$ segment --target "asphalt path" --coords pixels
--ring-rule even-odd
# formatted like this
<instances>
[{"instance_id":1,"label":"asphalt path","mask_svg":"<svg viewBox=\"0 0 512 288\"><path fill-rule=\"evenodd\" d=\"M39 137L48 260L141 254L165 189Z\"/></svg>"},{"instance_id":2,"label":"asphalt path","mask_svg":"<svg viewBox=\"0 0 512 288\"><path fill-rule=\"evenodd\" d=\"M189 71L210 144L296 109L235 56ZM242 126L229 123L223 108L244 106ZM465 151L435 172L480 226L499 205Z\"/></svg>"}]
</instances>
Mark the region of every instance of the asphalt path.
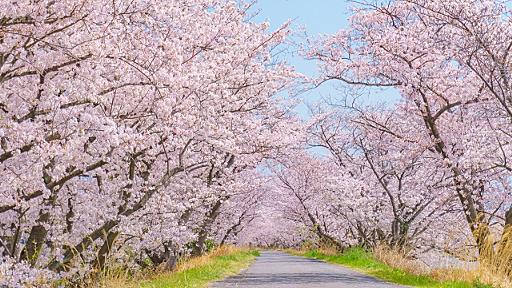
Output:
<instances>
[{"instance_id":1,"label":"asphalt path","mask_svg":"<svg viewBox=\"0 0 512 288\"><path fill-rule=\"evenodd\" d=\"M245 287L266 288L279 288L283 287L290 288L312 288L316 287L320 288L380 288L405 287L391 284L346 268L336 265L329 264L322 261L297 256L293 256L285 253L272 251L266 251L262 253L251 266L240 274L212 284L210 287L219 288Z\"/></svg>"}]
</instances>

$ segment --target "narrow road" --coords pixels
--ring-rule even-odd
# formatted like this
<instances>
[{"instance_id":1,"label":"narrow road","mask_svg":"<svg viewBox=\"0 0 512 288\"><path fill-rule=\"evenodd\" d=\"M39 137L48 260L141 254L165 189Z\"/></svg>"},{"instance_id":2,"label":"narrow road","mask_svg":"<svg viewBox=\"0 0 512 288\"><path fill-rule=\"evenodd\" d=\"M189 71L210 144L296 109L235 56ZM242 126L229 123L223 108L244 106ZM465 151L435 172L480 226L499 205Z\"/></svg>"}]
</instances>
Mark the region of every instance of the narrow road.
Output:
<instances>
[{"instance_id":1,"label":"narrow road","mask_svg":"<svg viewBox=\"0 0 512 288\"><path fill-rule=\"evenodd\" d=\"M387 283L374 278L337 265L330 264L317 260L294 256L285 253L270 251L262 253L250 267L239 275L233 276L221 281L213 283L210 287L219 288L245 287L270 288L316 288L364 288L389 288L404 287Z\"/></svg>"}]
</instances>

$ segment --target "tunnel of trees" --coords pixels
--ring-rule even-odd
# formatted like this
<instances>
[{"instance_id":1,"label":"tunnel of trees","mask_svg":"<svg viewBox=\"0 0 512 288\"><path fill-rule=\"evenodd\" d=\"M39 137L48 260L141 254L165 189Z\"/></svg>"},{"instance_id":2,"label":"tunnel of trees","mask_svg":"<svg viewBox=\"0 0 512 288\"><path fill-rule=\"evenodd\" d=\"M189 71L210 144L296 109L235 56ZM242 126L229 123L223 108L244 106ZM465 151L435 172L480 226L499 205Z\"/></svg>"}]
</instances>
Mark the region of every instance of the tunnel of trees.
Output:
<instances>
[{"instance_id":1,"label":"tunnel of trees","mask_svg":"<svg viewBox=\"0 0 512 288\"><path fill-rule=\"evenodd\" d=\"M63 279L77 283L91 273L121 264L134 269L161 264L171 271L181 256L204 254L211 246L224 244L293 247L314 243L342 250L353 245L371 248L382 242L413 257L434 251L460 257L463 250L476 258L512 268L512 116L512 25L509 7L495 0L415 0L365 1L356 5L348 28L322 38L315 38L300 48L306 58L318 64L321 74L311 80L276 56L294 31L290 22L270 31L268 24L251 21L251 3L225 0L142 0L122 1L80 0L4 1L0 2L0 286L27 285L35 281ZM297 115L294 91L310 90L328 81L338 83L347 92L311 105L307 120ZM358 94L384 97L383 89L394 89L401 99L392 105L367 105Z\"/></svg>"}]
</instances>

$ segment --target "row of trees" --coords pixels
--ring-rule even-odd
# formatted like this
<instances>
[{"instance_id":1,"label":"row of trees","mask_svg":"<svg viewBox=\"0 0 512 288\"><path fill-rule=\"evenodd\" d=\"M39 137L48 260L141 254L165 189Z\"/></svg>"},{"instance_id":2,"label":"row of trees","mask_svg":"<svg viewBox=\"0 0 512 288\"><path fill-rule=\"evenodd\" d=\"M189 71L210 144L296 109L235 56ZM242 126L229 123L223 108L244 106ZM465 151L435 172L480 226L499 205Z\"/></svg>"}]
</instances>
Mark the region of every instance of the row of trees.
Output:
<instances>
[{"instance_id":1,"label":"row of trees","mask_svg":"<svg viewBox=\"0 0 512 288\"><path fill-rule=\"evenodd\" d=\"M399 0L358 3L348 29L320 41L308 49L308 57L320 63L321 77L313 85L332 80L347 84L353 96L377 88L394 88L403 98L397 105L374 107L360 105L351 97L312 107L313 117L304 124L295 120L285 99L275 96L300 78L291 68L275 60L273 53L290 32L288 24L270 33L267 24L254 24L248 20L249 5L227 0L163 1L159 0L105 1L96 0L0 2L0 260L0 285L17 286L65 277L71 283L120 262L126 267L165 263L172 269L181 253L202 254L208 242L292 246L312 238L341 249L353 245L373 246L380 242L416 253L436 248L454 254L469 243L482 260L510 264L512 247L511 143L512 137L511 24L507 6L495 0ZM304 150L315 146L316 155Z\"/></svg>"},{"instance_id":2,"label":"row of trees","mask_svg":"<svg viewBox=\"0 0 512 288\"><path fill-rule=\"evenodd\" d=\"M277 193L294 200L290 210L298 221L313 231L317 238L339 247L356 244L372 246L379 242L411 251L435 249L455 253L455 248L466 248L465 244L473 246L481 261L490 261L510 270L512 258L512 217L511 170L512 95L511 70L512 28L508 7L499 1L396 0L392 1L368 1L357 6L349 28L322 40L309 50L308 56L319 61L322 75L320 81L339 81L351 87L354 96L372 89L393 88L402 96L401 102L391 106L363 106L353 97L331 101L323 107L313 109L314 116L309 125L308 144L328 152L323 158L300 153L283 162L276 173Z\"/></svg>"},{"instance_id":3,"label":"row of trees","mask_svg":"<svg viewBox=\"0 0 512 288\"><path fill-rule=\"evenodd\" d=\"M218 238L220 242L230 241L252 218L254 206L258 202L260 181L254 169L262 159L271 157L294 141L296 130L285 102L273 96L292 82L296 75L291 69L272 60L272 50L283 41L289 32L287 24L270 34L267 25L247 22L247 5L225 0L165 1L156 0L110 1L97 0L1 1L0 9L0 284L12 287L58 278L79 279L118 261L129 267L150 258L155 265L165 261L171 269L181 251L188 248L197 254L203 253L208 238Z\"/></svg>"}]
</instances>

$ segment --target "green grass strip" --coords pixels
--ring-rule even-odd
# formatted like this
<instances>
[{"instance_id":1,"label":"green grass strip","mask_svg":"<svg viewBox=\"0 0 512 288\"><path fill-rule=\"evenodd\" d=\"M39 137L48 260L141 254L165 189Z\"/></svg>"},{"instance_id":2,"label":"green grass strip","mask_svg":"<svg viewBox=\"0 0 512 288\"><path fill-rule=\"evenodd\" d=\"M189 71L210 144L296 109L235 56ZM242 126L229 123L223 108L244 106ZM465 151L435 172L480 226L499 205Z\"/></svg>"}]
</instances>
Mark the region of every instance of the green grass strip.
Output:
<instances>
[{"instance_id":1,"label":"green grass strip","mask_svg":"<svg viewBox=\"0 0 512 288\"><path fill-rule=\"evenodd\" d=\"M142 283L141 283L140 287L147 288L172 288L176 287L183 288L187 288L206 287L207 284L213 281L220 280L228 276L238 274L242 269L247 268L257 255L259 257L259 252L255 250L244 250L231 254L214 257L211 261L200 266L174 273L161 275L155 278Z\"/></svg>"},{"instance_id":2,"label":"green grass strip","mask_svg":"<svg viewBox=\"0 0 512 288\"><path fill-rule=\"evenodd\" d=\"M417 275L411 274L396 268L391 267L377 260L368 252L361 248L352 248L339 255L327 255L315 250L308 251L305 253L298 252L293 254L325 261L329 263L339 264L344 266L349 267L364 273L389 282L414 287L425 287L448 288L492 288L492 286L476 283L456 282L458 281L446 282L439 282L426 275Z\"/></svg>"}]
</instances>

